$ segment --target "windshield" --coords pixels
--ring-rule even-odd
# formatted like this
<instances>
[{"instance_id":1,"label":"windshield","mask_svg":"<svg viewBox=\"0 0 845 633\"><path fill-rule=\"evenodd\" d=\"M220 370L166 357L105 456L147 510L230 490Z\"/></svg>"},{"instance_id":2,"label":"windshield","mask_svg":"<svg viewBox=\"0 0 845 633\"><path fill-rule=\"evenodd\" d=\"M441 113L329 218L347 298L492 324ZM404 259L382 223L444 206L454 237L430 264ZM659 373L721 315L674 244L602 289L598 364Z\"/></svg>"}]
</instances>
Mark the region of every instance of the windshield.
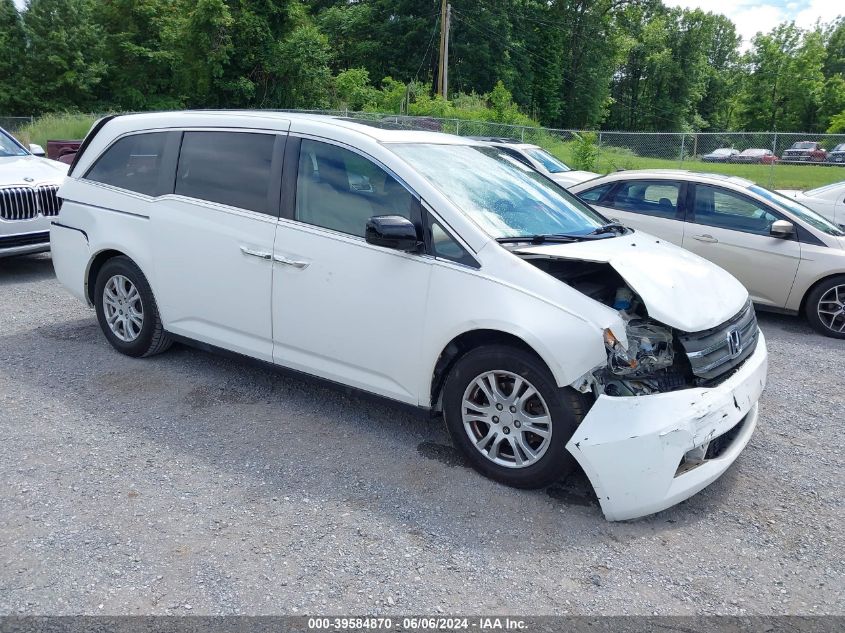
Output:
<instances>
[{"instance_id":1,"label":"windshield","mask_svg":"<svg viewBox=\"0 0 845 633\"><path fill-rule=\"evenodd\" d=\"M792 149L812 149L816 147L816 143L812 142L796 142L792 147Z\"/></svg>"},{"instance_id":2,"label":"windshield","mask_svg":"<svg viewBox=\"0 0 845 633\"><path fill-rule=\"evenodd\" d=\"M754 184L749 190L765 198L783 209L788 211L814 228L829 235L838 237L845 236L844 232L834 224L822 216L792 199Z\"/></svg>"},{"instance_id":3,"label":"windshield","mask_svg":"<svg viewBox=\"0 0 845 633\"><path fill-rule=\"evenodd\" d=\"M492 237L498 238L564 234L571 235L588 235L608 221L562 188L529 167L489 146L474 146L418 143L392 145L391 149L413 167Z\"/></svg>"},{"instance_id":4,"label":"windshield","mask_svg":"<svg viewBox=\"0 0 845 633\"><path fill-rule=\"evenodd\" d=\"M23 156L28 155L28 152L24 149L4 131L0 129L0 157Z\"/></svg>"},{"instance_id":5,"label":"windshield","mask_svg":"<svg viewBox=\"0 0 845 633\"><path fill-rule=\"evenodd\" d=\"M566 172L571 170L568 166L545 150L537 148L538 149L529 149L525 150L525 153L535 160L541 163L546 170L551 173L559 173Z\"/></svg>"},{"instance_id":6,"label":"windshield","mask_svg":"<svg viewBox=\"0 0 845 633\"><path fill-rule=\"evenodd\" d=\"M725 155L729 155L735 150L729 149L717 149L711 154L720 156Z\"/></svg>"},{"instance_id":7,"label":"windshield","mask_svg":"<svg viewBox=\"0 0 845 633\"><path fill-rule=\"evenodd\" d=\"M765 155L767 151L768 150L758 149L749 149L742 152L742 155L752 156L761 155Z\"/></svg>"}]
</instances>

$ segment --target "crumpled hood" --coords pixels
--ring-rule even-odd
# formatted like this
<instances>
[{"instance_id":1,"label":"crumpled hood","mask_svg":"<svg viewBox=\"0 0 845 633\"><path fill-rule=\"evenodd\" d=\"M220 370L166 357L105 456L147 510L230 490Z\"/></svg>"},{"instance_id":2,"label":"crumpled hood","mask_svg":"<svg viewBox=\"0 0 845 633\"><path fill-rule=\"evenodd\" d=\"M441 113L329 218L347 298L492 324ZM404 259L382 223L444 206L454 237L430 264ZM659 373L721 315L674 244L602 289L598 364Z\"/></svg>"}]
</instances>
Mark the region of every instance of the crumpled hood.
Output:
<instances>
[{"instance_id":1,"label":"crumpled hood","mask_svg":"<svg viewBox=\"0 0 845 633\"><path fill-rule=\"evenodd\" d=\"M564 259L606 263L613 267L643 301L650 317L666 325L687 332L701 331L720 325L738 313L748 300L748 291L732 275L703 258L648 234L637 231L626 236L564 244L548 244L519 248L516 252Z\"/></svg>"},{"instance_id":2,"label":"crumpled hood","mask_svg":"<svg viewBox=\"0 0 845 633\"><path fill-rule=\"evenodd\" d=\"M6 186L23 185L28 186L49 183L62 183L69 167L67 164L43 158L28 155L26 156L0 157L0 186ZM31 177L31 181L24 180Z\"/></svg>"}]
</instances>

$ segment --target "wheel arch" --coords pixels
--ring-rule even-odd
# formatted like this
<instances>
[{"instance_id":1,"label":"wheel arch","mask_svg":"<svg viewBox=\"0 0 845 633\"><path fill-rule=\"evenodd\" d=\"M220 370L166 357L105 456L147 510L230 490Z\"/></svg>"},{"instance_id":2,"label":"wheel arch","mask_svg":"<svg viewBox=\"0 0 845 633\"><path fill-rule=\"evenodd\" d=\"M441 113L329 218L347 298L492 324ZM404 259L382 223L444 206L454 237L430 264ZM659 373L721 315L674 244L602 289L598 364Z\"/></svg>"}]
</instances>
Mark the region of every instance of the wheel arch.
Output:
<instances>
[{"instance_id":1,"label":"wheel arch","mask_svg":"<svg viewBox=\"0 0 845 633\"><path fill-rule=\"evenodd\" d=\"M85 295L89 305L93 306L95 301L94 294L97 276L105 263L114 257L123 256L129 258L134 264L138 265L136 261L124 252L113 248L106 248L96 253L90 260L85 276Z\"/></svg>"},{"instance_id":2,"label":"wheel arch","mask_svg":"<svg viewBox=\"0 0 845 633\"><path fill-rule=\"evenodd\" d=\"M845 272L840 271L825 275L811 284L804 292L798 310L799 315L806 315L806 306L808 298L815 289L826 281L839 277L845 280Z\"/></svg>"},{"instance_id":3,"label":"wheel arch","mask_svg":"<svg viewBox=\"0 0 845 633\"><path fill-rule=\"evenodd\" d=\"M498 344L511 346L529 353L537 358L548 369L550 374L554 376L551 366L536 349L519 336L501 330L484 328L465 331L451 339L441 351L438 357L431 376L430 391L429 397L432 411L440 411L442 406L442 393L445 380L455 363L468 352L481 346Z\"/></svg>"}]
</instances>

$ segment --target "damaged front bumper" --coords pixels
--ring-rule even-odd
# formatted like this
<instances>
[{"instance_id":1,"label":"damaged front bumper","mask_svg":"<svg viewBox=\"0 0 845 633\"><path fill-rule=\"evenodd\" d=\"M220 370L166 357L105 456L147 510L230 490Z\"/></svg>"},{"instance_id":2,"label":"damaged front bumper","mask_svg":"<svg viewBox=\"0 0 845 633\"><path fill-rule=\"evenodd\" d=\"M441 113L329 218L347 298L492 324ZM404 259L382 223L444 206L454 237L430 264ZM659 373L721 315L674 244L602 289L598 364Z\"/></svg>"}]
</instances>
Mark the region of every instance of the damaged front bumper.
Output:
<instances>
[{"instance_id":1,"label":"damaged front bumper","mask_svg":"<svg viewBox=\"0 0 845 633\"><path fill-rule=\"evenodd\" d=\"M605 517L609 520L631 519L660 511L692 496L722 475L746 446L756 426L758 415L757 403L765 385L767 374L767 350L764 336L760 332L756 350L733 375L716 387L687 389L659 394L630 397L600 396L576 431L567 446L587 475L598 497Z\"/></svg>"}]
</instances>

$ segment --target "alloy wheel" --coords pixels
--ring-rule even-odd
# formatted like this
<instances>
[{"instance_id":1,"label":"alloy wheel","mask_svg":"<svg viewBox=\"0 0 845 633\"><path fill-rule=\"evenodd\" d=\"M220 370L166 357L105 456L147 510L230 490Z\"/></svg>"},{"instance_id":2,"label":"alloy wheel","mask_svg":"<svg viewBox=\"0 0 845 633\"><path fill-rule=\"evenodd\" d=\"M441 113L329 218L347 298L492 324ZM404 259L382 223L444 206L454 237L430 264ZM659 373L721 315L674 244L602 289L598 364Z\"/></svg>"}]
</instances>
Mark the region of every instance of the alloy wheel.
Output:
<instances>
[{"instance_id":1,"label":"alloy wheel","mask_svg":"<svg viewBox=\"0 0 845 633\"><path fill-rule=\"evenodd\" d=\"M819 300L817 308L818 315L822 323L833 332L838 333L845 333L845 285L839 285L831 288L825 292Z\"/></svg>"},{"instance_id":2,"label":"alloy wheel","mask_svg":"<svg viewBox=\"0 0 845 633\"><path fill-rule=\"evenodd\" d=\"M103 305L106 321L112 333L120 340L128 343L137 339L143 326L144 313L140 293L131 280L122 275L114 275L106 282L103 292Z\"/></svg>"},{"instance_id":3,"label":"alloy wheel","mask_svg":"<svg viewBox=\"0 0 845 633\"><path fill-rule=\"evenodd\" d=\"M511 372L495 370L482 373L470 382L464 393L462 404L462 419L465 431L476 449L488 459L498 465L511 468L524 468L532 465L542 458L549 446L552 434L552 422L548 407L537 389L523 377Z\"/></svg>"}]
</instances>

